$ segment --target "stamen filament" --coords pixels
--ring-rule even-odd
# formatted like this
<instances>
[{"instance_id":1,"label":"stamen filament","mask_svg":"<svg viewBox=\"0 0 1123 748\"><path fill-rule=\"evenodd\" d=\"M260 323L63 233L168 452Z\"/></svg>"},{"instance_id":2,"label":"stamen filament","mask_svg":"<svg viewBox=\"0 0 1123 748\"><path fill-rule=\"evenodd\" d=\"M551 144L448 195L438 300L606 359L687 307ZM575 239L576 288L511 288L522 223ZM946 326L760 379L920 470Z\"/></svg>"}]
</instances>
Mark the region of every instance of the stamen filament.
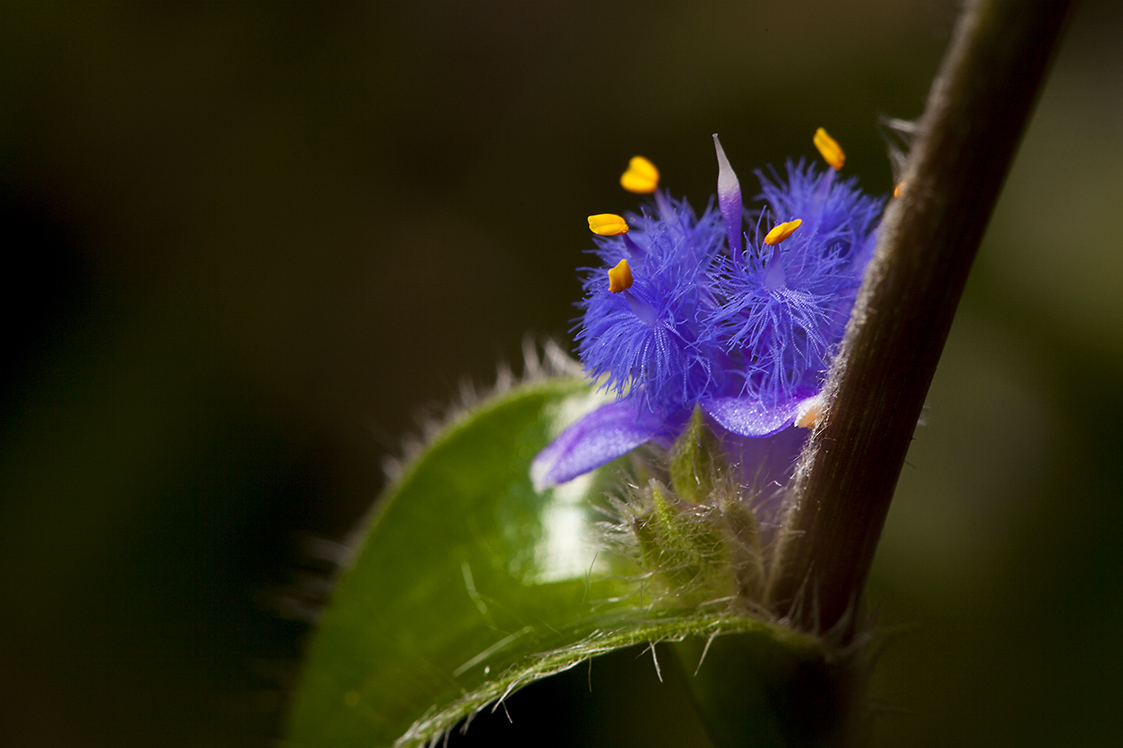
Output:
<instances>
[{"instance_id":1,"label":"stamen filament","mask_svg":"<svg viewBox=\"0 0 1123 748\"><path fill-rule=\"evenodd\" d=\"M631 310L641 322L649 326L653 326L656 322L658 318L657 310L652 306L629 291L624 290L623 294Z\"/></svg>"},{"instance_id":2,"label":"stamen filament","mask_svg":"<svg viewBox=\"0 0 1123 748\"><path fill-rule=\"evenodd\" d=\"M644 257L646 254L645 250L641 247L630 237L626 234L622 237L625 245L628 249L634 259Z\"/></svg>"},{"instance_id":3,"label":"stamen filament","mask_svg":"<svg viewBox=\"0 0 1123 748\"><path fill-rule=\"evenodd\" d=\"M786 275L784 272L779 244L777 242L774 247L772 256L765 270L763 281L764 286L770 291L776 291L786 286Z\"/></svg>"}]
</instances>

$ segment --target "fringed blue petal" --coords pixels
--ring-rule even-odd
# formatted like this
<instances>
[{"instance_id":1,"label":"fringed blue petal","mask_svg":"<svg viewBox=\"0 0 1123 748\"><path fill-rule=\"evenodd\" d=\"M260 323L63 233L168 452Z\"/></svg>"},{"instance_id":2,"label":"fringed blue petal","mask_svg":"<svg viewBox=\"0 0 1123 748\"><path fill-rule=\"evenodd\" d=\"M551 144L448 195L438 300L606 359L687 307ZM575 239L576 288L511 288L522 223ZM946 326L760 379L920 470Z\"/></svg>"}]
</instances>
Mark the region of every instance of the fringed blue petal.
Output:
<instances>
[{"instance_id":1,"label":"fringed blue petal","mask_svg":"<svg viewBox=\"0 0 1123 748\"><path fill-rule=\"evenodd\" d=\"M885 200L868 196L858 188L856 178L840 178L833 169L820 170L800 159L786 164L787 180L783 180L773 168L766 174L760 171L755 172L762 183L762 192L759 197L765 201L775 222L787 221L799 217L803 222L799 231L807 236L813 236L820 246L833 249L844 259L852 260L863 268L866 258L859 260L858 255L880 218Z\"/></svg>"},{"instance_id":2,"label":"fringed blue petal","mask_svg":"<svg viewBox=\"0 0 1123 748\"><path fill-rule=\"evenodd\" d=\"M631 396L653 413L669 414L691 405L713 388L720 373L716 364L721 347L710 319L719 305L713 291L710 270L725 238L719 215L711 207L698 219L686 201L676 201L664 193L657 196L657 214L628 215L630 230L626 236L599 239L596 254L606 263L600 268L588 269L584 282L586 297L580 305L585 312L576 329L577 351L590 376L600 380L620 398ZM609 290L605 271L621 259L627 259L635 282L626 292L613 294Z\"/></svg>"},{"instance_id":3,"label":"fringed blue petal","mask_svg":"<svg viewBox=\"0 0 1123 748\"><path fill-rule=\"evenodd\" d=\"M783 263L785 284L777 289L768 282L769 267L750 255L742 265L730 260L723 262L717 275L726 293L727 300L711 319L723 329L726 352L739 363L738 372L742 386L737 395L754 398L764 408L786 408L786 403L811 396L819 388L821 375L827 368L833 347L840 341L860 280L836 248L824 250L809 236L796 235L782 244L777 259ZM757 258L773 252L772 248L763 245L749 253Z\"/></svg>"}]
</instances>

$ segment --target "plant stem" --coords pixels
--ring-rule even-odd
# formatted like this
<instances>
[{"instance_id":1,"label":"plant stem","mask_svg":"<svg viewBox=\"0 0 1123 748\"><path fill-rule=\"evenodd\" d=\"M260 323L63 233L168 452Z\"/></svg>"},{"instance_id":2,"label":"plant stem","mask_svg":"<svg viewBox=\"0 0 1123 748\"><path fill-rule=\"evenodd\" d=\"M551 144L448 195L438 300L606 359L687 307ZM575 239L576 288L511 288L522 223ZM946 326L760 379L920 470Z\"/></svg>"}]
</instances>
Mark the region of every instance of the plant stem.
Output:
<instances>
[{"instance_id":1,"label":"plant stem","mask_svg":"<svg viewBox=\"0 0 1123 748\"><path fill-rule=\"evenodd\" d=\"M852 632L856 611L907 450L972 262L1071 7L1071 0L979 0L967 4L933 85L909 157L902 195L888 206L874 257L870 263L839 353L827 379L828 406L801 457L790 495L784 531L777 547L768 598L771 608L800 628L819 631L835 630L845 641Z\"/></svg>"}]
</instances>

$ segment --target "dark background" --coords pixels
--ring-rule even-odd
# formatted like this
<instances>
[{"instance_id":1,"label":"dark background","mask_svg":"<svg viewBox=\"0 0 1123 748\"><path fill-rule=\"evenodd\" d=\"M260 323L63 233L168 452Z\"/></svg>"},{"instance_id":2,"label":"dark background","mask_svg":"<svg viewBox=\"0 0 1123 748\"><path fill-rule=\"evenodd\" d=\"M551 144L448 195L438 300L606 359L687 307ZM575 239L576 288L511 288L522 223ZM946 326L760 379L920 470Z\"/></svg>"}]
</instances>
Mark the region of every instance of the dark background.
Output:
<instances>
[{"instance_id":1,"label":"dark background","mask_svg":"<svg viewBox=\"0 0 1123 748\"><path fill-rule=\"evenodd\" d=\"M622 212L636 203L615 184L629 157L642 152L661 168L666 186L703 204L715 185L714 130L752 193L751 168L814 152L809 138L820 124L840 140L867 190L884 194L893 184L876 115L917 116L951 31L957 3L883 0L638 2L76 2L6 2L0 32L0 215L5 257L2 325L9 354L0 375L0 744L16 746L247 745L274 737L305 629L287 596L316 593L315 538L340 538L382 487L381 459L397 452L417 413L454 400L462 377L486 385L500 360L520 366L523 335L567 337L589 212ZM1123 395L1123 55L1123 7L1110 0L1088 0L1068 33L988 233L889 517L869 593L892 640L871 688L881 712L873 745L1110 745L1123 737ZM626 652L595 664L591 697L585 671L534 687L510 705L515 724L485 719L474 730L580 744L706 745L679 692L656 684L650 663Z\"/></svg>"}]
</instances>

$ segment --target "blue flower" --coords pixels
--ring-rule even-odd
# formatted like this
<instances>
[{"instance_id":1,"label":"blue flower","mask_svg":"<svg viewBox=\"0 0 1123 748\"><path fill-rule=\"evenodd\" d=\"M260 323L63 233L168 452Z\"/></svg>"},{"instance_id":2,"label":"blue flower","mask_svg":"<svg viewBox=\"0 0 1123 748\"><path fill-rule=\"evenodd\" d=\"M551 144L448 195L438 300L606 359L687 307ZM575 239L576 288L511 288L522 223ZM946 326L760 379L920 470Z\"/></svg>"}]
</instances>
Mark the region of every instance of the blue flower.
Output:
<instances>
[{"instance_id":1,"label":"blue flower","mask_svg":"<svg viewBox=\"0 0 1123 748\"><path fill-rule=\"evenodd\" d=\"M578 304L584 313L575 329L579 356L591 376L619 397L663 418L669 418L685 404L695 402L714 386L714 378L724 373L716 363L722 353L718 328L710 321L719 309L710 272L722 247L724 235L717 212L708 208L699 219L686 201L676 201L666 194L656 195L656 213L629 214L626 218L631 231L620 236L598 237L595 253L608 268L625 261L634 283L617 293L604 283L604 268L586 268L583 283L586 298Z\"/></svg>"},{"instance_id":2,"label":"blue flower","mask_svg":"<svg viewBox=\"0 0 1123 748\"><path fill-rule=\"evenodd\" d=\"M742 382L737 396L704 405L709 415L728 431L746 436L765 436L793 422L797 414L818 394L834 346L840 341L865 268L875 246L875 230L884 202L862 194L853 180L838 180L834 170L819 171L802 163L789 165L787 183L760 175L766 207L760 216L769 225L792 228L785 238L772 241L758 231L745 252L719 257L715 281L724 301L710 321L721 328L726 350L734 363L729 372Z\"/></svg>"},{"instance_id":3,"label":"blue flower","mask_svg":"<svg viewBox=\"0 0 1123 748\"><path fill-rule=\"evenodd\" d=\"M623 184L638 164L654 176L645 192L655 192L655 207L636 214L590 216L590 227L599 235L593 253L602 264L584 270L582 312L575 329L579 357L591 378L617 397L566 428L535 460L530 471L537 489L566 482L651 441L668 446L680 432L696 406L702 408L727 439L760 440L791 428L817 397L835 345L840 340L872 248L883 201L862 194L854 180L838 179L842 149L824 150L817 133L816 144L836 169L821 171L802 162L787 164L787 179L760 174L763 201L752 236L745 234L740 185L715 136L719 165L717 210L711 205L698 217L687 202L655 190L659 174L649 162L635 158ZM776 227L761 237L761 224ZM784 445L802 441L784 436Z\"/></svg>"}]
</instances>

